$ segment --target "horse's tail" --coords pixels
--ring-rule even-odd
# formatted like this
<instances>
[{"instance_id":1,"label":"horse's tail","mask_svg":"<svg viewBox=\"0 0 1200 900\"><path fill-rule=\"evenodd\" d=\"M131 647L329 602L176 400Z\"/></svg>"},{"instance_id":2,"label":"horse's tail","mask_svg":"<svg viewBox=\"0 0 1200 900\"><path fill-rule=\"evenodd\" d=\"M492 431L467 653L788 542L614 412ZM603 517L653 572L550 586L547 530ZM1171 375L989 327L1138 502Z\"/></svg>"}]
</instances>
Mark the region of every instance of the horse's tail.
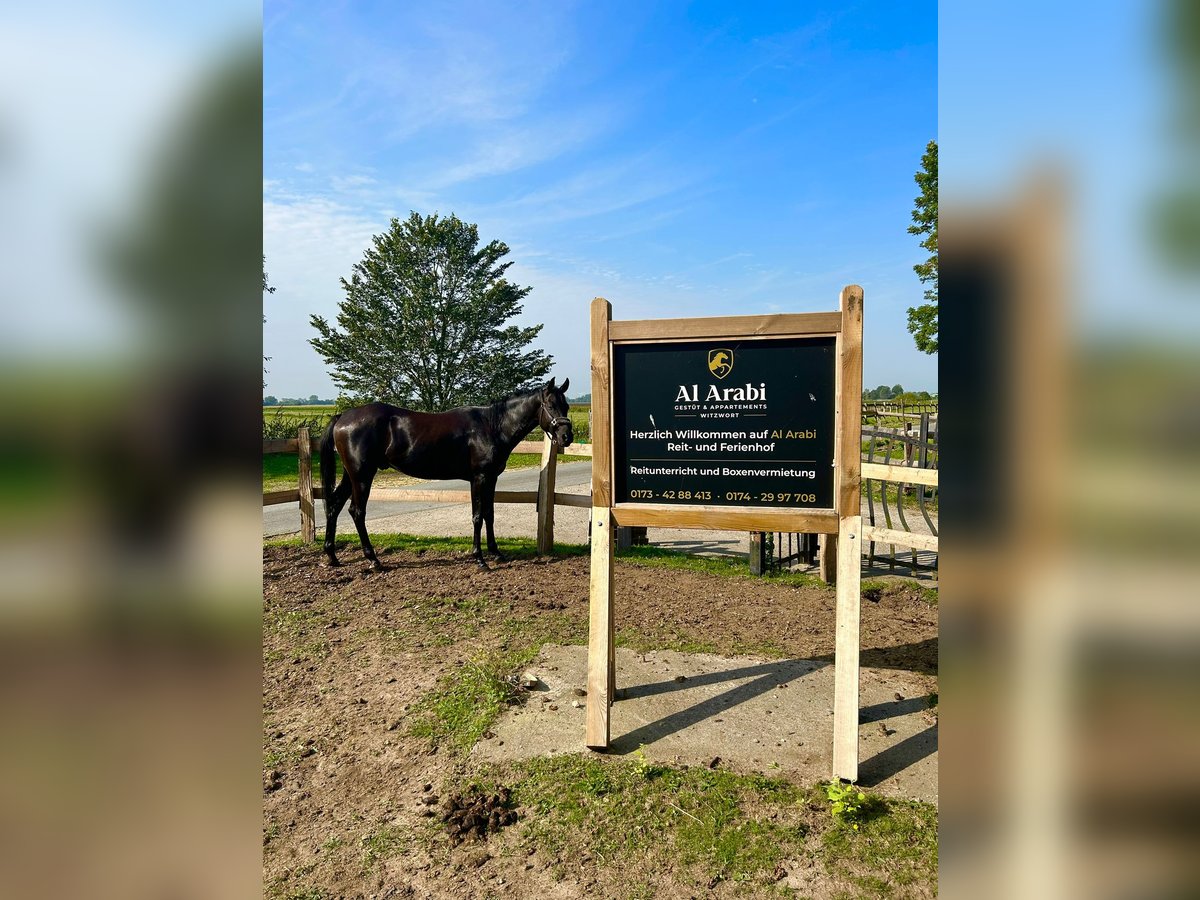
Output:
<instances>
[{"instance_id":1,"label":"horse's tail","mask_svg":"<svg viewBox=\"0 0 1200 900\"><path fill-rule=\"evenodd\" d=\"M324 501L327 505L331 503L335 489L336 461L336 453L334 445L333 430L341 414L332 417L319 445L319 453L321 477Z\"/></svg>"}]
</instances>

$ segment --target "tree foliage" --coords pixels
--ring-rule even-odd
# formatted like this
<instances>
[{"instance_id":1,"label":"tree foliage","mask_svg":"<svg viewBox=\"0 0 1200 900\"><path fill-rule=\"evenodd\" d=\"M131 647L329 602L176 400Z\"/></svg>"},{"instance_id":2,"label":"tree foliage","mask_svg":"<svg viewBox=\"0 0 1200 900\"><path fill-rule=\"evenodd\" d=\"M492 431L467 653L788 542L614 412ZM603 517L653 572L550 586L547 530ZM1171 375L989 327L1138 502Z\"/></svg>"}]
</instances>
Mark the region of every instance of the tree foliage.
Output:
<instances>
[{"instance_id":1,"label":"tree foliage","mask_svg":"<svg viewBox=\"0 0 1200 900\"><path fill-rule=\"evenodd\" d=\"M935 396L926 391L906 391L900 384L892 386L880 385L873 389L864 390L863 397L864 401L899 401L915 403L928 402L933 400Z\"/></svg>"},{"instance_id":2,"label":"tree foliage","mask_svg":"<svg viewBox=\"0 0 1200 900\"><path fill-rule=\"evenodd\" d=\"M930 141L922 157L920 170L914 176L920 192L914 202L913 223L907 230L911 234L924 236L919 245L931 254L925 261L913 267L921 283L927 285L924 295L925 303L908 309L908 330L913 334L917 348L923 352L930 354L938 352L938 149L936 141Z\"/></svg>"},{"instance_id":3,"label":"tree foliage","mask_svg":"<svg viewBox=\"0 0 1200 900\"><path fill-rule=\"evenodd\" d=\"M1160 6L1161 46L1164 50L1168 76L1168 133L1172 136L1166 170L1169 181L1155 202L1154 229L1158 251L1166 263L1183 275L1193 278L1200 276L1200 163L1200 89L1200 5L1191 0L1171 0Z\"/></svg>"},{"instance_id":4,"label":"tree foliage","mask_svg":"<svg viewBox=\"0 0 1200 900\"><path fill-rule=\"evenodd\" d=\"M262 256L262 289L263 293L274 293L276 288L269 284L268 277L265 268L265 253ZM263 355L263 368L264 374L267 370L264 364L272 358ZM264 325L267 320L264 313L262 317ZM266 383L264 379L263 387Z\"/></svg>"},{"instance_id":5,"label":"tree foliage","mask_svg":"<svg viewBox=\"0 0 1200 900\"><path fill-rule=\"evenodd\" d=\"M361 261L354 265L350 278L341 282L346 296L340 303L336 327L317 315L310 320L320 335L309 341L331 368L333 378L344 394L360 402L379 400L415 409L434 410L488 402L534 382L549 372L553 359L542 351L528 348L543 326L518 327L507 322L522 312L522 301L532 289L511 283L504 276L512 261L503 261L510 248L497 239L481 247L477 227L453 216L424 216L414 212L405 220L393 219L387 232L374 236Z\"/></svg>"}]
</instances>

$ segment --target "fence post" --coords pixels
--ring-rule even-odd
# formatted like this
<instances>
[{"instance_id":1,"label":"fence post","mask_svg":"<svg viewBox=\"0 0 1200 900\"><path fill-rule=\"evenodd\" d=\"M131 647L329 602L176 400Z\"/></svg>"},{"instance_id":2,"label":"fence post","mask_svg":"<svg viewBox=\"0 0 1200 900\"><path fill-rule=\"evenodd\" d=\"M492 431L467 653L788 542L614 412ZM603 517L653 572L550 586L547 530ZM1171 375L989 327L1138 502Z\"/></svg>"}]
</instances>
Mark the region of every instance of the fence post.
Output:
<instances>
[{"instance_id":1,"label":"fence post","mask_svg":"<svg viewBox=\"0 0 1200 900\"><path fill-rule=\"evenodd\" d=\"M837 564L838 534L821 534L819 540L818 563L819 567L818 576L823 583L832 584L836 582Z\"/></svg>"},{"instance_id":2,"label":"fence post","mask_svg":"<svg viewBox=\"0 0 1200 900\"><path fill-rule=\"evenodd\" d=\"M554 497L556 481L557 447L551 435L547 433L544 438L539 476L538 499L537 550L539 555L546 556L553 554L554 534Z\"/></svg>"},{"instance_id":3,"label":"fence post","mask_svg":"<svg viewBox=\"0 0 1200 900\"><path fill-rule=\"evenodd\" d=\"M617 526L614 530L614 546L617 551L628 550L633 546L633 529L629 527Z\"/></svg>"},{"instance_id":4,"label":"fence post","mask_svg":"<svg viewBox=\"0 0 1200 900\"><path fill-rule=\"evenodd\" d=\"M764 532L749 532L749 565L751 574L757 576L765 575L767 568L765 549Z\"/></svg>"},{"instance_id":5,"label":"fence post","mask_svg":"<svg viewBox=\"0 0 1200 900\"><path fill-rule=\"evenodd\" d=\"M297 430L299 504L301 523L301 538L304 543L311 543L316 539L311 457L311 440L308 426L302 426Z\"/></svg>"}]
</instances>

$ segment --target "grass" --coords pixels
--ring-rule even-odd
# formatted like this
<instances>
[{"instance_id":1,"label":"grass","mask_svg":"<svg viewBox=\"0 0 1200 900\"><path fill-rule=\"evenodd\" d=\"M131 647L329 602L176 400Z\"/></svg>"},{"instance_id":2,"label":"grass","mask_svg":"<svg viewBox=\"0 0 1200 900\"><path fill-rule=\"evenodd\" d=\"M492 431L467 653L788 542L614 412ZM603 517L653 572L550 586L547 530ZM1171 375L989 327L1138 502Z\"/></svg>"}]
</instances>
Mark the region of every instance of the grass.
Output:
<instances>
[{"instance_id":1,"label":"grass","mask_svg":"<svg viewBox=\"0 0 1200 900\"><path fill-rule=\"evenodd\" d=\"M479 740L506 707L520 701L520 693L510 678L535 659L544 643L582 643L586 641L586 624L558 611L543 611L534 622L506 616L509 605L484 597L467 600L424 601L413 610L427 633L422 639L433 646L446 646L478 634L483 627L490 626L499 632L490 643L496 648L481 652L442 678L437 687L416 703L411 713L410 734L427 739L431 747L445 748L457 753L465 753Z\"/></svg>"},{"instance_id":2,"label":"grass","mask_svg":"<svg viewBox=\"0 0 1200 900\"><path fill-rule=\"evenodd\" d=\"M288 649L276 648L267 651L264 658L270 663L288 656L298 660L321 660L329 655L329 646L325 630L320 626L321 614L309 606L286 611L264 622L264 646L272 639Z\"/></svg>"},{"instance_id":3,"label":"grass","mask_svg":"<svg viewBox=\"0 0 1200 900\"><path fill-rule=\"evenodd\" d=\"M464 536L434 536L410 535L399 533L381 534L371 533L371 542L376 549L421 554L428 552L455 554L468 554L471 550L472 538ZM536 540L531 538L509 538L497 537L497 544L503 553L512 559L530 559L538 557ZM584 556L589 555L589 547L585 544L568 544L555 542L552 554L557 557ZM307 545L298 537L266 539L263 546L300 547L315 547L315 544ZM356 536L342 535L335 540L338 552L359 549L359 542Z\"/></svg>"},{"instance_id":4,"label":"grass","mask_svg":"<svg viewBox=\"0 0 1200 900\"><path fill-rule=\"evenodd\" d=\"M383 825L370 834L364 836L361 840L364 872L370 870L381 860L407 852L412 844L411 834L403 827L392 825Z\"/></svg>"},{"instance_id":5,"label":"grass","mask_svg":"<svg viewBox=\"0 0 1200 900\"><path fill-rule=\"evenodd\" d=\"M750 574L746 560L736 557L714 556L695 556L660 548L645 546L637 546L616 552L617 557L627 562L644 567L676 569L723 576L762 579ZM766 577L770 582L798 586L827 588L833 590L832 585L825 585L817 576L805 573L781 572Z\"/></svg>"},{"instance_id":6,"label":"grass","mask_svg":"<svg viewBox=\"0 0 1200 900\"><path fill-rule=\"evenodd\" d=\"M648 765L638 758L610 761L587 755L561 755L488 767L469 778L459 778L489 792L502 783L512 788L514 803L529 809L520 827L520 842L550 856L564 876L585 853L594 857L603 879L613 861L621 861L621 877L632 881L671 868L683 880L710 887L722 879L761 889L775 883L778 865L790 860L813 861L836 884L858 887L874 896L895 896L910 885L935 885L937 865L937 811L929 804L871 798L870 811L856 831L833 820L821 785L803 786L778 778L716 770Z\"/></svg>"},{"instance_id":7,"label":"grass","mask_svg":"<svg viewBox=\"0 0 1200 900\"><path fill-rule=\"evenodd\" d=\"M871 479L866 479L866 485L865 494L869 494L874 501L880 503L886 502L889 506L889 510L895 510L898 496L900 497L906 510L916 510L919 516L920 502L915 490L930 490L929 488L918 486L903 491L899 484ZM931 494L927 494L925 501L925 510L936 517L939 507L939 494L937 489L933 489Z\"/></svg>"},{"instance_id":8,"label":"grass","mask_svg":"<svg viewBox=\"0 0 1200 900\"><path fill-rule=\"evenodd\" d=\"M420 701L413 709L409 733L427 739L431 745L465 752L478 741L506 706L518 702L518 690L505 678L509 673L532 660L537 655L537 647L527 647L515 652L488 654L466 662L443 680L440 686Z\"/></svg>"}]
</instances>

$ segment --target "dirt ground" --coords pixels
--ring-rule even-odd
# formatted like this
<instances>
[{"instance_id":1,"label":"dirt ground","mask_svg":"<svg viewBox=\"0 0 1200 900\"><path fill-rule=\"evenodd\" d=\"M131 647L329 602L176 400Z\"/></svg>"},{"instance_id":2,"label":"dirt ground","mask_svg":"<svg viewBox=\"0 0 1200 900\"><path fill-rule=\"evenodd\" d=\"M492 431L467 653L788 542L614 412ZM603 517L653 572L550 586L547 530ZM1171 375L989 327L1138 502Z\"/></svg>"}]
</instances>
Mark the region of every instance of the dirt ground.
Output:
<instances>
[{"instance_id":1,"label":"dirt ground","mask_svg":"<svg viewBox=\"0 0 1200 900\"><path fill-rule=\"evenodd\" d=\"M472 774L470 754L410 733L411 717L425 695L479 654L509 651L532 639L572 645L587 642L588 557L516 559L483 573L458 552L381 552L387 570L372 574L356 560L334 570L319 566L316 548L264 547L264 895L292 900L343 897L567 897L628 896L619 867L588 858L565 862L504 833L479 846L451 847L424 797L438 796ZM834 591L822 586L801 586L682 570L645 567L619 561L615 572L619 642L640 650L650 648L814 660L831 659L834 643ZM930 695L937 692L937 611L915 586L897 580L862 602L862 667L904 670ZM657 872L652 897L757 895L723 882L699 891L679 873ZM824 895L829 886L781 875L779 885L797 884L803 894ZM907 895L926 896L936 888L926 887Z\"/></svg>"}]
</instances>

